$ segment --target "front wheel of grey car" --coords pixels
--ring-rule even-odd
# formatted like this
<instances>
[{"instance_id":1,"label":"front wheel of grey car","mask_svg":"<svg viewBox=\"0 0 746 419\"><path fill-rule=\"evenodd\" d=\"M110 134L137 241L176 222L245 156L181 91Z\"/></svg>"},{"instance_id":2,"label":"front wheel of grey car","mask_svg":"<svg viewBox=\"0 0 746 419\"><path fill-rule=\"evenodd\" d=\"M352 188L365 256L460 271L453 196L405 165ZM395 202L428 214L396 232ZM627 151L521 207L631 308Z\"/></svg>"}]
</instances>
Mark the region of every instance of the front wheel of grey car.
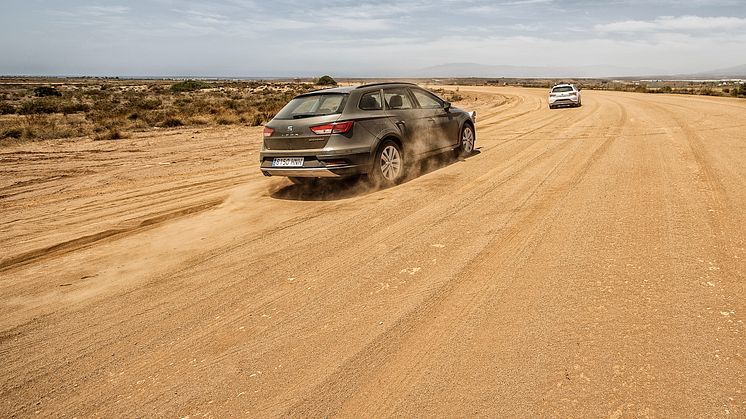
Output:
<instances>
[{"instance_id":1,"label":"front wheel of grey car","mask_svg":"<svg viewBox=\"0 0 746 419\"><path fill-rule=\"evenodd\" d=\"M404 157L401 148L396 142L389 140L385 140L381 145L377 151L373 166L369 174L369 178L372 183L378 186L382 186L386 187L395 185L401 182L405 174Z\"/></svg>"},{"instance_id":2,"label":"front wheel of grey car","mask_svg":"<svg viewBox=\"0 0 746 419\"><path fill-rule=\"evenodd\" d=\"M473 153L475 145L475 135L474 128L469 124L465 124L460 133L459 145L455 150L458 156L467 156Z\"/></svg>"}]
</instances>

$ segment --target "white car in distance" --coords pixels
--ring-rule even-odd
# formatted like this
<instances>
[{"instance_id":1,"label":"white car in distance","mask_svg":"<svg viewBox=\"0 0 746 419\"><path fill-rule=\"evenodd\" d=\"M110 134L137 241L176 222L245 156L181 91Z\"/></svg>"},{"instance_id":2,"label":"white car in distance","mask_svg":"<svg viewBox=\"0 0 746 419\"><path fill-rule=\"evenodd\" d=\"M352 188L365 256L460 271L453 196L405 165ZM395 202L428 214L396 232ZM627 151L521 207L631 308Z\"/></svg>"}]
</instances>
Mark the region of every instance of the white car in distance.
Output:
<instances>
[{"instance_id":1,"label":"white car in distance","mask_svg":"<svg viewBox=\"0 0 746 419\"><path fill-rule=\"evenodd\" d=\"M573 84L559 84L552 87L548 98L549 108L552 109L563 106L580 107L582 104L580 89Z\"/></svg>"}]
</instances>

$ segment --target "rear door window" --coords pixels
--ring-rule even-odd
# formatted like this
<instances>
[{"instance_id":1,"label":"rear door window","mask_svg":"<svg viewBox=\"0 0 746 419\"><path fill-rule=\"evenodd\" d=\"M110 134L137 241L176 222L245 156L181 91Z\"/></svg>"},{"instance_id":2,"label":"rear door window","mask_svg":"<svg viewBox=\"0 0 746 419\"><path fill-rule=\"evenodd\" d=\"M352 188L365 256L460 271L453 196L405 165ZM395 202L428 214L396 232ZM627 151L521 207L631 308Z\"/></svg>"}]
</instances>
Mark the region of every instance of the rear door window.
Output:
<instances>
[{"instance_id":1,"label":"rear door window","mask_svg":"<svg viewBox=\"0 0 746 419\"><path fill-rule=\"evenodd\" d=\"M384 97L387 109L396 110L402 110L411 109L414 107L410 98L405 88L393 88L389 89L384 89Z\"/></svg>"},{"instance_id":2,"label":"rear door window","mask_svg":"<svg viewBox=\"0 0 746 419\"><path fill-rule=\"evenodd\" d=\"M382 110L382 105L380 91L372 91L374 92L365 93L361 98L359 104L359 108L362 110Z\"/></svg>"}]
</instances>

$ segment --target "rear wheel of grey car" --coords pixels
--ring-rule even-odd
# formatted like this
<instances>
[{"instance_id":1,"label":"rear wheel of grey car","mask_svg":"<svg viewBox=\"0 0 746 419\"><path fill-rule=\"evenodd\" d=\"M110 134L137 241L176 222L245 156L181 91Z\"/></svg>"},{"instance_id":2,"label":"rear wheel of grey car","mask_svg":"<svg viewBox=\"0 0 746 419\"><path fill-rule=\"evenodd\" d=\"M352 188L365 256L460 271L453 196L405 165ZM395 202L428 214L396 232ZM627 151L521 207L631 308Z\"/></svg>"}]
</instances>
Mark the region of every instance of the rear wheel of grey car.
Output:
<instances>
[{"instance_id":1,"label":"rear wheel of grey car","mask_svg":"<svg viewBox=\"0 0 746 419\"><path fill-rule=\"evenodd\" d=\"M401 148L398 144L390 140L386 140L378 149L369 177L373 184L383 186L392 186L401 182L404 176L405 169L403 155Z\"/></svg>"},{"instance_id":2,"label":"rear wheel of grey car","mask_svg":"<svg viewBox=\"0 0 746 419\"><path fill-rule=\"evenodd\" d=\"M475 145L475 133L473 127L469 124L465 124L461 131L460 136L459 146L456 150L458 156L467 156L473 153Z\"/></svg>"}]
</instances>

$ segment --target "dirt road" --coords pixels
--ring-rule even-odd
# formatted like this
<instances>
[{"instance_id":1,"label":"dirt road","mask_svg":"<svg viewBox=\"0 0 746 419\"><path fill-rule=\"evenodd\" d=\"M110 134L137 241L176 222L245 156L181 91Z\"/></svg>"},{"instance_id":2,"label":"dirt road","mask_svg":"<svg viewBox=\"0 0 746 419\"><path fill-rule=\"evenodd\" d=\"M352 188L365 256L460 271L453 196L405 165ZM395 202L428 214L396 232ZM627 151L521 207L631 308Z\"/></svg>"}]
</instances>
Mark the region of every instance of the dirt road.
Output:
<instances>
[{"instance_id":1,"label":"dirt road","mask_svg":"<svg viewBox=\"0 0 746 419\"><path fill-rule=\"evenodd\" d=\"M117 142L43 142L0 150L0 416L250 416L307 416L692 417L746 417L746 100L586 91L582 109L548 110L544 90L461 87L478 116L478 153L462 161L426 162L422 174L397 187L372 192L351 181L330 189L299 189L283 179L265 178L257 171L258 128L233 128L152 132Z\"/></svg>"}]
</instances>

